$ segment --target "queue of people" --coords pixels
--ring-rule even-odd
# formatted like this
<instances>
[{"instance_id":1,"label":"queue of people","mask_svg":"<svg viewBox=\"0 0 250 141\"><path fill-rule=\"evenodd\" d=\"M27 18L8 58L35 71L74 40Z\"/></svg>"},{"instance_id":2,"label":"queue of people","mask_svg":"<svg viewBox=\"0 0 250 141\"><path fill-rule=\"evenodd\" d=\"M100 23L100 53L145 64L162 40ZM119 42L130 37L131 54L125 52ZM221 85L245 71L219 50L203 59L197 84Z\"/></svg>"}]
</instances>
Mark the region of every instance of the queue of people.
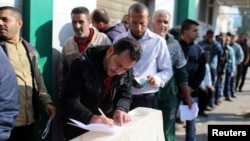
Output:
<instances>
[{"instance_id":1,"label":"queue of people","mask_svg":"<svg viewBox=\"0 0 250 141\"><path fill-rule=\"evenodd\" d=\"M236 96L237 91L242 92L249 63L249 49L245 35L240 33L236 42L235 35L229 32L215 36L213 30L208 30L202 41L197 43L199 22L186 18L181 25L180 29L170 27L171 15L167 10L156 10L150 20L148 6L138 2L129 7L128 14L122 17L122 23L113 23L105 9L95 9L91 14L86 7L81 6L73 8L70 15L74 34L65 41L61 54L58 72L58 90L57 99L59 104L55 106L50 96L47 92L36 58L36 49L19 34L23 24L21 12L17 8L9 6L0 7L0 58L4 64L0 69L0 99L7 93L12 97L12 104L6 108L9 99L2 98L7 101L0 102L0 125L0 140L14 141L16 140L35 141L34 122L40 118L38 101L42 103L49 117L55 120L59 120L63 128L61 132L62 140L69 140L88 131L69 125L69 118L75 119L85 124L94 123L101 123L110 127L115 123L121 126L131 120L128 112L138 107L147 107L161 110L163 117L163 130L166 141L175 141L175 124L180 100L191 108L193 103L197 102L199 107L199 116L204 117L208 116L205 112L208 108L213 109L222 102L222 95L226 101L232 101ZM186 121L186 141L196 141L195 119ZM134 83L134 78L143 79L148 83L142 86ZM98 109L103 109L105 117ZM7 114L8 120L2 120ZM9 82L13 85L10 90Z\"/></svg>"}]
</instances>

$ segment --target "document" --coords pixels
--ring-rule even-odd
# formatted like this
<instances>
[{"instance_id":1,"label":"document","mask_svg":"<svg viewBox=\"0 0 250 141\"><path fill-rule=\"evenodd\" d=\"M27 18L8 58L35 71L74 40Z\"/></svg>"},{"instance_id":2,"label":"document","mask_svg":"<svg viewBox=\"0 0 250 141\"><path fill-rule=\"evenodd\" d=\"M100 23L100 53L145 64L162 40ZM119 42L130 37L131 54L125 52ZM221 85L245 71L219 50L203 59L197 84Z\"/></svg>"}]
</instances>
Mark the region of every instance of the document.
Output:
<instances>
[{"instance_id":1,"label":"document","mask_svg":"<svg viewBox=\"0 0 250 141\"><path fill-rule=\"evenodd\" d=\"M115 124L111 127L109 127L104 124L89 124L87 125L83 123L76 120L70 118L70 120L74 123L67 123L69 124L83 129L91 131L102 132L111 134L115 134L119 132L125 128L124 126L115 125Z\"/></svg>"},{"instance_id":2,"label":"document","mask_svg":"<svg viewBox=\"0 0 250 141\"><path fill-rule=\"evenodd\" d=\"M198 111L199 111L197 103L193 103L191 109L189 109L188 105L181 105L179 106L180 114L180 118L183 120L191 120L195 119L198 115Z\"/></svg>"}]
</instances>

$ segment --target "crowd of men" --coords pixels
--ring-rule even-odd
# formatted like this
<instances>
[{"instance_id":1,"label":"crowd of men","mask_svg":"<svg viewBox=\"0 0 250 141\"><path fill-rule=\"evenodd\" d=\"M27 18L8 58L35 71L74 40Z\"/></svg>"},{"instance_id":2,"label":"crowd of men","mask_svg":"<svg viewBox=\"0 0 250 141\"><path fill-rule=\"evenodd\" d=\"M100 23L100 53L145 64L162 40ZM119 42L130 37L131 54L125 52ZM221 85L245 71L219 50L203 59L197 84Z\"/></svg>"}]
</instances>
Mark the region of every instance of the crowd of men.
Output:
<instances>
[{"instance_id":1,"label":"crowd of men","mask_svg":"<svg viewBox=\"0 0 250 141\"><path fill-rule=\"evenodd\" d=\"M229 32L215 35L212 29L207 31L202 41L197 41L199 22L186 18L178 29L170 27L172 15L166 10L156 10L150 19L148 7L141 3L135 3L129 7L128 14L121 18L121 23L112 22L107 11L101 8L95 9L91 14L86 7L81 6L73 8L70 15L74 34L65 41L61 54L58 70L58 92L57 96L58 104L54 105L46 89L37 63L35 49L21 37L20 32L23 23L21 13L18 9L8 6L0 7L0 59L5 60L6 70L0 69L0 81L5 83L0 83L0 95L11 93L13 100L7 99L13 103L11 108L6 104L1 104L0 119L0 132L2 140L14 141L16 140L35 141L34 124L39 117L38 100L40 100L49 116L55 120L60 120L62 127L62 133L58 140L70 140L88 131L69 125L69 118L75 119L86 124L99 123L109 126L116 124L121 126L131 120L128 112L137 107L147 107L161 110L163 115L163 130L166 141L175 141L175 125L177 117L178 106L181 101L190 107L197 101L199 109L199 116L207 117L206 110L212 110L222 102L222 96L227 102L237 97L236 92L242 92L249 63L249 50L248 41L243 33L236 35ZM196 141L195 119L186 121L186 141ZM136 80L145 80L143 85L136 83ZM10 117L4 121L4 116ZM6 114L8 110L13 114ZM14 86L7 85L11 82ZM2 128L2 124L8 127ZM104 114L100 113L101 108ZM11 77L6 80L6 76ZM16 79L12 80L14 75Z\"/></svg>"}]
</instances>

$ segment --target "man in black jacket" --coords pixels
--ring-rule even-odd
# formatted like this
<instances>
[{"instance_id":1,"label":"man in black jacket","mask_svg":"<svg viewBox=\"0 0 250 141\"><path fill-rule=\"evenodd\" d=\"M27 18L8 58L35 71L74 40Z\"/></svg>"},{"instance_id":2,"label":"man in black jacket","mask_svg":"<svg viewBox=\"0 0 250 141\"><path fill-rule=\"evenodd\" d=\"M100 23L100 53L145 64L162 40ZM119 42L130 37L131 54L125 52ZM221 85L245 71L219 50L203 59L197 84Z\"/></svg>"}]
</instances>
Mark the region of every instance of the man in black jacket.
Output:
<instances>
[{"instance_id":1,"label":"man in black jacket","mask_svg":"<svg viewBox=\"0 0 250 141\"><path fill-rule=\"evenodd\" d=\"M72 63L70 71L67 77L66 84L62 94L64 122L64 135L67 140L75 137L85 132L86 131L67 124L69 122L69 118L75 119L86 124L93 123L100 123L109 126L113 126L113 121L119 125L130 121L130 118L127 113L131 103L131 94L132 78L133 76L131 67L141 58L141 48L135 39L123 38L113 45L107 46L101 46L94 48L93 47L88 49L77 57ZM99 112L98 108L102 109L107 118Z\"/></svg>"}]
</instances>

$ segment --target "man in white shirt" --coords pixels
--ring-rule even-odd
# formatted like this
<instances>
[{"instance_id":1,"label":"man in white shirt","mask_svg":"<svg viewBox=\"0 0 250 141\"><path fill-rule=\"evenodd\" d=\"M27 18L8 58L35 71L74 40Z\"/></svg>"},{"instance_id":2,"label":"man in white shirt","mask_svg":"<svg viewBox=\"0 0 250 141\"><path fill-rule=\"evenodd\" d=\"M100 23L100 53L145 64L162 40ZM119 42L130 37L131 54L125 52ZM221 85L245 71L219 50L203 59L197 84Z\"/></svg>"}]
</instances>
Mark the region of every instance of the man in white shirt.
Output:
<instances>
[{"instance_id":1,"label":"man in white shirt","mask_svg":"<svg viewBox=\"0 0 250 141\"><path fill-rule=\"evenodd\" d=\"M147 28L149 21L149 15L148 8L144 4L140 3L136 3L131 5L128 11L129 17L129 25L130 29L125 33L121 34L115 38L114 42L123 37L128 37L137 40L142 48L143 51L141 59L134 65L133 69L134 73L134 77L141 79L147 80L148 84L142 87L138 87L134 85L132 89L133 100L131 104L131 109L138 107L143 107L158 108L157 98L154 94L159 91L159 87L163 87L167 81L171 78L172 74L172 68L171 61L168 49L165 40L158 35L152 32Z\"/></svg>"}]
</instances>

